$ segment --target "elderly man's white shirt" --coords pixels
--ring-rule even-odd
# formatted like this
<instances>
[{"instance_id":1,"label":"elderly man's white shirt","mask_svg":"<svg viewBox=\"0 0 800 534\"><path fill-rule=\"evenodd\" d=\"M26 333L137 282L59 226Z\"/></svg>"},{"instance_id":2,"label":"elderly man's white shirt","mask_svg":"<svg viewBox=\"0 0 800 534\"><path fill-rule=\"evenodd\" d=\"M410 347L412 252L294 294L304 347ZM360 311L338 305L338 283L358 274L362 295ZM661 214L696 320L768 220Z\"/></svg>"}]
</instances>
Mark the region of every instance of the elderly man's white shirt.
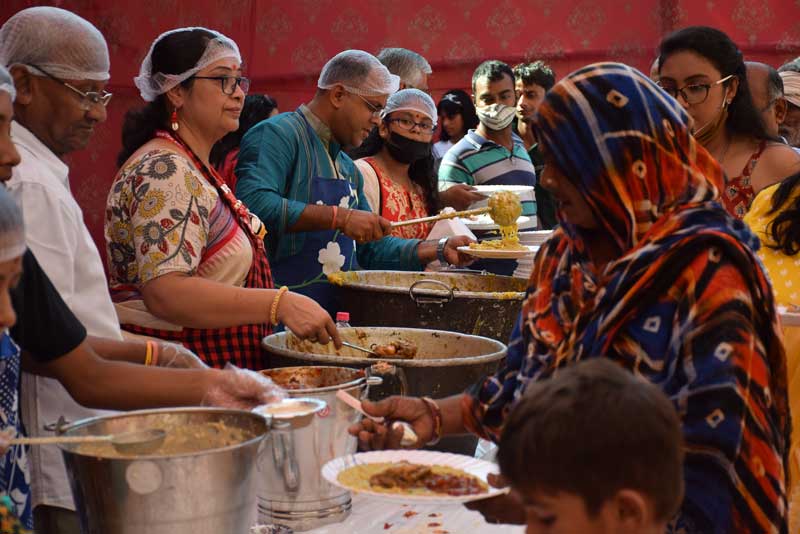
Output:
<instances>
[{"instance_id":1,"label":"elderly man's white shirt","mask_svg":"<svg viewBox=\"0 0 800 534\"><path fill-rule=\"evenodd\" d=\"M17 200L23 212L27 244L65 302L91 335L121 340L122 336L116 312L110 297L101 258L84 222L82 212L70 191L68 177L69 168L31 132L16 122L12 122L12 139L21 157L21 163L14 170L7 187ZM53 435L43 428L57 421L62 414L69 421L111 413L84 408L76 403L58 381L24 373L22 381L22 415L28 433L34 435ZM31 462L33 506L47 505L75 509L61 453L55 446L32 448L29 458Z\"/></svg>"}]
</instances>

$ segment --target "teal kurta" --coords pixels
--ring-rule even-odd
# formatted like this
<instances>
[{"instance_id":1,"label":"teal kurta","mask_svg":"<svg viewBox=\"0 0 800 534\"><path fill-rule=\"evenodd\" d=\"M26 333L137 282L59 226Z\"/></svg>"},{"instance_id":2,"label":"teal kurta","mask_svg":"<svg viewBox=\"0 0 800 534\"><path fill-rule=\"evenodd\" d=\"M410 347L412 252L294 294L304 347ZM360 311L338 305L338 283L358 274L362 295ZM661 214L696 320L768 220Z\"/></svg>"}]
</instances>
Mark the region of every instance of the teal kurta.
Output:
<instances>
[{"instance_id":1,"label":"teal kurta","mask_svg":"<svg viewBox=\"0 0 800 534\"><path fill-rule=\"evenodd\" d=\"M280 261L300 253L303 249L306 232L291 233L286 230L296 223L310 199L315 160L318 164L317 174L321 177L348 180L357 192L357 209L371 212L363 190L363 178L351 159L341 150L341 146L332 138L330 131L305 105L296 111L281 114L260 123L249 130L242 140L236 171L237 179L236 194L268 227L267 243L271 261ZM409 240L392 237L386 237L379 241L357 246L358 263L364 268L394 270L422 270L417 254L418 240ZM317 257L309 257L307 261L317 263Z\"/></svg>"}]
</instances>

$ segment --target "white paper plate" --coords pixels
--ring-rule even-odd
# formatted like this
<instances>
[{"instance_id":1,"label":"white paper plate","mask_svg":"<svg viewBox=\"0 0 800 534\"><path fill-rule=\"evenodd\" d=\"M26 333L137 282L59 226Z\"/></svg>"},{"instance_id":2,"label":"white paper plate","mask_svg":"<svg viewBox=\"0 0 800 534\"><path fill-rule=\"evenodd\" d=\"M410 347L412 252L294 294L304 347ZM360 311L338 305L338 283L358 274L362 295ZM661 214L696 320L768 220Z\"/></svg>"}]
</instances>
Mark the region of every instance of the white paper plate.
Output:
<instances>
[{"instance_id":1,"label":"white paper plate","mask_svg":"<svg viewBox=\"0 0 800 534\"><path fill-rule=\"evenodd\" d=\"M422 495L391 494L374 491L357 490L341 484L338 480L339 473L358 463L394 463L402 461L425 465L440 465L460 469L486 482L488 474L498 472L497 465L489 462L464 455L424 450L387 450L359 453L337 458L326 463L322 468L322 475L330 483L341 488L379 500L398 503L409 504L421 503L428 504L442 504L461 503L485 499L508 493L508 488L501 489L490 487L488 493L461 496L439 495L428 496Z\"/></svg>"},{"instance_id":2,"label":"white paper plate","mask_svg":"<svg viewBox=\"0 0 800 534\"><path fill-rule=\"evenodd\" d=\"M518 259L535 255L539 248L538 246L526 246L526 250L483 249L471 248L468 246L461 246L456 250L471 255L478 258L495 259Z\"/></svg>"},{"instance_id":3,"label":"white paper plate","mask_svg":"<svg viewBox=\"0 0 800 534\"><path fill-rule=\"evenodd\" d=\"M800 326L800 313L796 312L790 312L784 307L779 307L778 309L781 321L782 326Z\"/></svg>"},{"instance_id":4,"label":"white paper plate","mask_svg":"<svg viewBox=\"0 0 800 534\"><path fill-rule=\"evenodd\" d=\"M494 222L489 214L482 214L477 216L473 219L469 218L462 218L461 221L471 230L476 230L480 231L489 230L498 230L499 226ZM530 221L530 217L522 215L517 220L517 225L521 228L528 227L527 223Z\"/></svg>"},{"instance_id":5,"label":"white paper plate","mask_svg":"<svg viewBox=\"0 0 800 534\"><path fill-rule=\"evenodd\" d=\"M533 186L521 185L476 185L475 188L476 192L487 195L493 194L502 191L510 191L519 194L535 190Z\"/></svg>"},{"instance_id":6,"label":"white paper plate","mask_svg":"<svg viewBox=\"0 0 800 534\"><path fill-rule=\"evenodd\" d=\"M552 230L535 230L533 231L529 231L519 232L518 235L521 243L528 245L540 245L546 242L552 236L553 232Z\"/></svg>"}]
</instances>

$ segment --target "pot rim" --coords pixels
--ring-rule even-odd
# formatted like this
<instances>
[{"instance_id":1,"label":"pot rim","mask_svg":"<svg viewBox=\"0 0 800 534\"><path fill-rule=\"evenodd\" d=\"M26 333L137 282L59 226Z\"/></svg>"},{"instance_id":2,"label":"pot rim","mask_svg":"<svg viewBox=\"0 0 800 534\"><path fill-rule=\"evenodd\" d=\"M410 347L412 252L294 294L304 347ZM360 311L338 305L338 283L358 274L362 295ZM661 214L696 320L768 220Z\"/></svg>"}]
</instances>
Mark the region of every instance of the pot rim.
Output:
<instances>
[{"instance_id":1,"label":"pot rim","mask_svg":"<svg viewBox=\"0 0 800 534\"><path fill-rule=\"evenodd\" d=\"M77 433L71 434L70 433L102 421L138 416L168 414L179 412L186 413L209 413L245 416L252 419L258 424L263 426L264 432L248 440L230 446L179 454L158 454L123 457L106 457L81 453L76 450L69 449L70 445L66 444L56 444L63 453L83 458L89 458L101 461L113 461L130 462L180 459L227 452L261 442L269 434L270 429L264 417L246 410L241 410L226 408L204 407L177 407L175 408L163 408L129 411L102 416L96 416L79 420L69 424L57 431L57 435L82 435ZM88 433L85 435L97 435Z\"/></svg>"},{"instance_id":2,"label":"pot rim","mask_svg":"<svg viewBox=\"0 0 800 534\"><path fill-rule=\"evenodd\" d=\"M319 365L315 366L297 366L283 367L268 369L264 369L257 372L271 378L267 373L274 371L280 371L292 369L307 369L311 367L340 370L345 369L355 372L359 372L364 373L364 375L348 382L337 385L314 388L284 389L291 396L302 394L315 394L335 391L342 389L365 388L367 385L367 377L363 369L359 369L346 367L341 367L330 365Z\"/></svg>"},{"instance_id":3,"label":"pot rim","mask_svg":"<svg viewBox=\"0 0 800 534\"><path fill-rule=\"evenodd\" d=\"M360 326L340 329L340 331L357 330L370 330L375 332L402 333L411 331L426 334L444 335L451 337L478 339L494 345L495 352L474 356L428 359L362 358L322 354L304 353L285 347L285 339L287 332L274 333L262 339L262 347L269 351L273 351L282 356L286 356L302 360L337 364L355 364L368 366L381 361L400 367L447 367L461 365L474 365L496 361L506 356L507 347L504 343L487 337L441 330L398 327ZM276 345L283 340L283 347Z\"/></svg>"},{"instance_id":4,"label":"pot rim","mask_svg":"<svg viewBox=\"0 0 800 534\"><path fill-rule=\"evenodd\" d=\"M475 298L487 300L523 300L525 296L525 291L490 292L486 291L467 291L456 289L449 291L441 289L433 289L420 286L414 289L414 293L423 296L448 297L452 293L453 298L458 298L462 299ZM386 292L396 294L409 294L409 288L374 284L357 281L353 281L345 279L340 283L333 283L332 285L344 288L374 292ZM515 277L490 274L451 273L441 272L434 274L438 276L445 275L451 278L462 276L472 277L491 276L501 278L513 279ZM368 271L389 274L407 275L412 274L418 275L420 273L410 273L406 271ZM418 282L427 279L422 275ZM512 298L509 294L515 294ZM357 273L361 271L350 271Z\"/></svg>"}]
</instances>

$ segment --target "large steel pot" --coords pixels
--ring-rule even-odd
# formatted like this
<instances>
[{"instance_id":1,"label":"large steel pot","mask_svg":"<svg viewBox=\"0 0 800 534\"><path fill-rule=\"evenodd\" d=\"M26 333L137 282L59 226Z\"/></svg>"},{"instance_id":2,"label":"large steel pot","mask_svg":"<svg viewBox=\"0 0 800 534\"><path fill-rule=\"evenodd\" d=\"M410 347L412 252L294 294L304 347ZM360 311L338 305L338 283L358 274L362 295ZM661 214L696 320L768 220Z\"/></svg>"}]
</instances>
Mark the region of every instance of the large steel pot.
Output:
<instances>
[{"instance_id":1,"label":"large steel pot","mask_svg":"<svg viewBox=\"0 0 800 534\"><path fill-rule=\"evenodd\" d=\"M263 523L275 523L287 525L297 531L307 530L331 523L343 521L349 514L352 506L350 493L327 482L321 475L322 466L332 459L354 453L357 447L356 439L348 434L347 428L361 419L361 415L336 397L337 391L342 390L356 398L366 398L369 386L382 384L379 377L368 377L363 369L327 366L282 367L261 372L277 384L285 388L291 397L315 398L325 402L329 408L319 413L309 425L295 426L283 432L273 425L274 430L265 441L265 452L259 459L260 484L258 501L259 521ZM294 463L294 469L286 469L287 463Z\"/></svg>"},{"instance_id":2,"label":"large steel pot","mask_svg":"<svg viewBox=\"0 0 800 534\"><path fill-rule=\"evenodd\" d=\"M399 383L394 393L439 398L463 392L469 386L497 369L507 352L506 346L499 341L477 336L437 330L406 328L369 327L340 328L343 340L366 347L383 344L398 340L413 343L418 349L418 355L412 359L379 359L396 367L407 390L402 392ZM262 345L271 355L271 361L276 367L295 366L299 364L368 367L376 363L376 359L363 357L363 353L344 347L337 351L332 344L325 346L298 339L289 333L284 332L267 336ZM472 454L478 439L473 436L444 438L437 447L438 450Z\"/></svg>"},{"instance_id":3,"label":"large steel pot","mask_svg":"<svg viewBox=\"0 0 800 534\"><path fill-rule=\"evenodd\" d=\"M339 273L329 276L331 283L338 288L339 310L349 312L351 326L394 326L439 329L483 336L506 343L519 313L527 284L525 280L511 277L485 274L438 272L368 271L352 271Z\"/></svg>"},{"instance_id":4,"label":"large steel pot","mask_svg":"<svg viewBox=\"0 0 800 534\"><path fill-rule=\"evenodd\" d=\"M117 415L92 418L77 422L62 429L64 435L71 436L116 434L140 429L172 427L187 423L222 422L226 425L245 429L251 438L237 445L188 454L167 456L143 456L139 458L99 458L78 453L74 446L66 445L61 447L69 475L83 534L246 534L253 522L255 509L254 475L259 447L268 430L267 421L263 416L243 411L207 408L183 408L140 411Z\"/></svg>"}]
</instances>

